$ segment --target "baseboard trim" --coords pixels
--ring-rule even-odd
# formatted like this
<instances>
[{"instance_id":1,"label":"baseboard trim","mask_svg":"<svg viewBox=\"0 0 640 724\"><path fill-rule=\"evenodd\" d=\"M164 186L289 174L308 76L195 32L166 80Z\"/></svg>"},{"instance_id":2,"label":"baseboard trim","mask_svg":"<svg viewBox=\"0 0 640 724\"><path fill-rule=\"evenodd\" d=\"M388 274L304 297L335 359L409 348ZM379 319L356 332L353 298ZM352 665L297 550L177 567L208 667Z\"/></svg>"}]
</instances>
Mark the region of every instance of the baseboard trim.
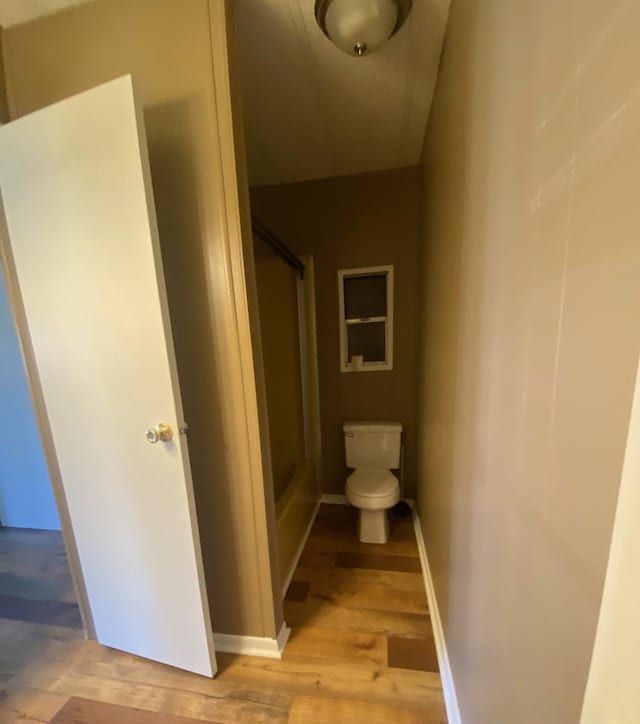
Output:
<instances>
[{"instance_id":1,"label":"baseboard trim","mask_svg":"<svg viewBox=\"0 0 640 724\"><path fill-rule=\"evenodd\" d=\"M305 546L320 506L321 500L320 498L316 504L313 512L307 527L299 545L282 587L281 592L282 597L284 598L292 579Z\"/></svg>"},{"instance_id":2,"label":"baseboard trim","mask_svg":"<svg viewBox=\"0 0 640 724\"><path fill-rule=\"evenodd\" d=\"M345 495L327 494L323 494L320 499L321 503L326 504L349 505Z\"/></svg>"},{"instance_id":3,"label":"baseboard trim","mask_svg":"<svg viewBox=\"0 0 640 724\"><path fill-rule=\"evenodd\" d=\"M442 683L443 692L449 724L462 724L453 677L450 665L444 633L428 559L425 543L417 511L417 507L413 501L407 501L411 506L416 537L427 596Z\"/></svg>"},{"instance_id":4,"label":"baseboard trim","mask_svg":"<svg viewBox=\"0 0 640 724\"><path fill-rule=\"evenodd\" d=\"M214 633L214 644L216 652L222 652L250 656L254 656L280 659L289 637L290 633L290 629L283 623L277 638L260 637L224 634Z\"/></svg>"},{"instance_id":5,"label":"baseboard trim","mask_svg":"<svg viewBox=\"0 0 640 724\"><path fill-rule=\"evenodd\" d=\"M284 650L289 639L291 633L291 629L286 625L286 622L283 622L280 631L276 640L277 641L278 649L280 655L279 658L281 658Z\"/></svg>"}]
</instances>

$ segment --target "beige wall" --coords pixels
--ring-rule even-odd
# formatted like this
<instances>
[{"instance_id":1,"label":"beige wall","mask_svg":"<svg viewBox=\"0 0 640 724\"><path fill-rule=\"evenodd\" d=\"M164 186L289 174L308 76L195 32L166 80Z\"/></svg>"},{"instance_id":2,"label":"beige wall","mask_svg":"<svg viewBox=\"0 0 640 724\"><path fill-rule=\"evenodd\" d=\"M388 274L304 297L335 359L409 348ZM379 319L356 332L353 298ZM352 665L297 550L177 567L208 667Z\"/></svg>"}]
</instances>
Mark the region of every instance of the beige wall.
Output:
<instances>
[{"instance_id":1,"label":"beige wall","mask_svg":"<svg viewBox=\"0 0 640 724\"><path fill-rule=\"evenodd\" d=\"M441 72L425 146L426 235L421 413L420 512L463 720L470 723L565 724L578 721L593 644L622 465L640 342L640 103L638 93L640 4L629 2L454 0Z\"/></svg>"},{"instance_id":2,"label":"beige wall","mask_svg":"<svg viewBox=\"0 0 640 724\"><path fill-rule=\"evenodd\" d=\"M262 348L268 407L269 433L275 498L278 500L287 487L298 464L305 459L305 437L302 389L297 291L298 273L278 257L257 237L255 266L258 294Z\"/></svg>"},{"instance_id":3,"label":"beige wall","mask_svg":"<svg viewBox=\"0 0 640 724\"><path fill-rule=\"evenodd\" d=\"M400 420L405 427L407 496L413 496L415 488L417 451L416 426L417 405L419 265L421 182L419 169L403 169L310 182L251 189L252 209L255 215L296 252L313 254L315 267L317 331L323 462L322 488L325 493L343 494L346 477L342 423L348 419ZM339 326L337 269L394 264L395 270L394 370L390 371L354 373L341 373L339 361Z\"/></svg>"},{"instance_id":4,"label":"beige wall","mask_svg":"<svg viewBox=\"0 0 640 724\"><path fill-rule=\"evenodd\" d=\"M14 118L122 74L133 73L143 103L163 257L185 411L189 425L189 442L206 572L215 632L273 637L282 622L275 547L275 516L265 516L265 509L273 511L271 482L265 488L252 451L258 446L243 411L250 396L256 406L251 345L247 343L246 294L242 256L235 253L229 236L239 230L238 202L234 162L234 138L228 134L220 143L231 114L225 41L225 4L203 0L110 0L86 5L3 32L10 110ZM212 48L212 35L221 43Z\"/></svg>"}]
</instances>

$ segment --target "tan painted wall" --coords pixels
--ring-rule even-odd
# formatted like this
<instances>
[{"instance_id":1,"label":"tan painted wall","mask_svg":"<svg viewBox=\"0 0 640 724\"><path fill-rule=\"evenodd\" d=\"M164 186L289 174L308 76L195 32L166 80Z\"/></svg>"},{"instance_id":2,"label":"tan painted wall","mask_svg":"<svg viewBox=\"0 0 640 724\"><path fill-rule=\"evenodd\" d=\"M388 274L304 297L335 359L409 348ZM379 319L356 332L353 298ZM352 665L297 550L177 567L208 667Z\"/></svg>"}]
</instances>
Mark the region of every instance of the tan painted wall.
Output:
<instances>
[{"instance_id":1,"label":"tan painted wall","mask_svg":"<svg viewBox=\"0 0 640 724\"><path fill-rule=\"evenodd\" d=\"M305 458L305 441L297 293L298 273L278 257L259 239L255 239L256 253L255 265L258 290L260 321L264 368L267 392L269 430L274 490L276 502L286 489L296 468Z\"/></svg>"},{"instance_id":2,"label":"tan painted wall","mask_svg":"<svg viewBox=\"0 0 640 724\"><path fill-rule=\"evenodd\" d=\"M640 343L640 103L638 93L640 5L630 2L510 2L506 0L454 0L425 152L426 235L421 415L420 512L463 720L475 724L566 724L578 722L594 639L623 460Z\"/></svg>"},{"instance_id":3,"label":"tan painted wall","mask_svg":"<svg viewBox=\"0 0 640 724\"><path fill-rule=\"evenodd\" d=\"M313 254L315 267L318 354L323 460L322 488L325 493L343 494L346 477L342 423L348 419L400 420L405 426L407 496L413 496L415 488L417 452L416 437L418 352L419 264L421 181L419 169L404 169L287 185L251 189L252 209L256 216L296 252ZM379 265L395 265L395 291L394 368L391 372L341 373L339 362L339 326L337 269Z\"/></svg>"},{"instance_id":4,"label":"tan painted wall","mask_svg":"<svg viewBox=\"0 0 640 724\"><path fill-rule=\"evenodd\" d=\"M4 64L3 51L3 37L4 29L0 26L0 123L4 123L8 121L8 111L6 93L6 88Z\"/></svg>"},{"instance_id":5,"label":"tan painted wall","mask_svg":"<svg viewBox=\"0 0 640 724\"><path fill-rule=\"evenodd\" d=\"M215 632L273 637L282 622L275 545L275 518L270 479L263 484L259 440L244 412L246 404L260 407L263 393L255 388L252 348L248 337L247 298L252 299L252 290L245 289L244 263L249 262L248 279L253 274L251 257L239 255L230 240L246 230L247 211L241 163L235 167L230 98L225 28L225 3L202 0L112 0L84 5L4 32L7 81L12 116L19 116L122 74L134 74L144 107L162 249L183 398L189 425L189 440L205 565ZM212 47L212 33L219 39Z\"/></svg>"}]
</instances>

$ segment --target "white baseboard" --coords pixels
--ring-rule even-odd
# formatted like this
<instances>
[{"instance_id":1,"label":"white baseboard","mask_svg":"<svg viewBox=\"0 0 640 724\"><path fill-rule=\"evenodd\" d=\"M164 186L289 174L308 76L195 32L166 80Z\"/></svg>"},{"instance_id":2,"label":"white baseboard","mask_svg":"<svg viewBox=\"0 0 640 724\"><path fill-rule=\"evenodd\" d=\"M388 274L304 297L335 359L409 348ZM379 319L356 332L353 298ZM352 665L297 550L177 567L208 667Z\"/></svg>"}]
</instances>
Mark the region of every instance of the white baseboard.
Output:
<instances>
[{"instance_id":1,"label":"white baseboard","mask_svg":"<svg viewBox=\"0 0 640 724\"><path fill-rule=\"evenodd\" d=\"M286 625L286 622L283 622L277 639L276 639L280 656L277 658L282 658L282 654L289 639L291 633L291 629Z\"/></svg>"},{"instance_id":2,"label":"white baseboard","mask_svg":"<svg viewBox=\"0 0 640 724\"><path fill-rule=\"evenodd\" d=\"M412 507L415 532L417 541L433 630L448 720L449 724L462 724L453 678L448 655L445 637L428 560L427 552L417 511L417 507L413 501L408 501Z\"/></svg>"},{"instance_id":3,"label":"white baseboard","mask_svg":"<svg viewBox=\"0 0 640 724\"><path fill-rule=\"evenodd\" d=\"M260 637L224 634L214 633L214 645L216 651L249 656L255 656L282 659L282 653L290 635L290 629L283 623L277 638Z\"/></svg>"},{"instance_id":4,"label":"white baseboard","mask_svg":"<svg viewBox=\"0 0 640 724\"><path fill-rule=\"evenodd\" d=\"M281 592L282 597L284 597L288 589L298 564L301 555L303 551L319 509L321 501L321 498L317 502L307 527L299 545L295 555L282 587Z\"/></svg>"},{"instance_id":5,"label":"white baseboard","mask_svg":"<svg viewBox=\"0 0 640 724\"><path fill-rule=\"evenodd\" d=\"M345 495L327 494L323 494L321 497L320 502L325 504L349 505Z\"/></svg>"}]
</instances>

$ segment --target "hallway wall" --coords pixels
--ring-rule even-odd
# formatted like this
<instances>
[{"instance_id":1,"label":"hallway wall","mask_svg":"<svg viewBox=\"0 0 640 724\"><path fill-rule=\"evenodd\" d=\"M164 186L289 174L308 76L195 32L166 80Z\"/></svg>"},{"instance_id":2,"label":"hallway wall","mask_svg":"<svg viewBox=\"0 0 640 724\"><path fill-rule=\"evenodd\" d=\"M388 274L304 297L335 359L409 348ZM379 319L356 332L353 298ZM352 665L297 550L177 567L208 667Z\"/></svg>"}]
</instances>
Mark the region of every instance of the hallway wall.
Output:
<instances>
[{"instance_id":1,"label":"hallway wall","mask_svg":"<svg viewBox=\"0 0 640 724\"><path fill-rule=\"evenodd\" d=\"M345 420L400 420L404 425L406 495L414 497L417 468L417 407L420 232L421 224L421 172L417 167L251 189L252 209L256 216L298 254L313 254L315 267L317 328L324 493L343 494L347 472L344 456L342 425ZM339 332L338 269L394 264L394 367L392 371L345 373L340 372Z\"/></svg>"},{"instance_id":2,"label":"hallway wall","mask_svg":"<svg viewBox=\"0 0 640 724\"><path fill-rule=\"evenodd\" d=\"M469 724L568 724L579 719L600 604L623 461L640 341L640 96L638 90L640 7L634 0L512 3L507 0L454 0L424 153L426 246L423 274L424 302L421 411L420 513L463 720Z\"/></svg>"}]
</instances>

